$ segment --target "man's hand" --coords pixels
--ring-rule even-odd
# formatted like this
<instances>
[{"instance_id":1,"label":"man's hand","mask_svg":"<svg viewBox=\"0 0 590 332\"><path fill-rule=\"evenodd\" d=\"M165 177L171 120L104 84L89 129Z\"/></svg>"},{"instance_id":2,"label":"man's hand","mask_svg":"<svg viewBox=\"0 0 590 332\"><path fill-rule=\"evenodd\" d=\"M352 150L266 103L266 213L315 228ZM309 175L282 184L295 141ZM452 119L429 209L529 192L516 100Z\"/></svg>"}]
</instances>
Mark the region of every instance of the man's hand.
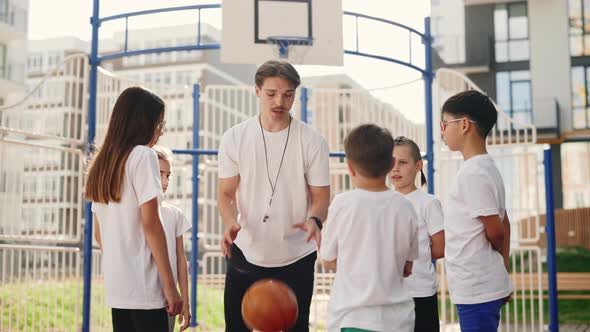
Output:
<instances>
[{"instance_id":1,"label":"man's hand","mask_svg":"<svg viewBox=\"0 0 590 332\"><path fill-rule=\"evenodd\" d=\"M225 257L231 258L231 247L237 235L241 228L240 224L235 223L230 227L227 228L224 232L223 238L221 244L222 253L223 253Z\"/></svg>"},{"instance_id":2,"label":"man's hand","mask_svg":"<svg viewBox=\"0 0 590 332\"><path fill-rule=\"evenodd\" d=\"M308 242L312 239L314 239L319 250L321 243L321 232L317 225L315 221L309 219L301 223L296 224L292 227L300 229L307 232L307 236L306 241Z\"/></svg>"}]
</instances>

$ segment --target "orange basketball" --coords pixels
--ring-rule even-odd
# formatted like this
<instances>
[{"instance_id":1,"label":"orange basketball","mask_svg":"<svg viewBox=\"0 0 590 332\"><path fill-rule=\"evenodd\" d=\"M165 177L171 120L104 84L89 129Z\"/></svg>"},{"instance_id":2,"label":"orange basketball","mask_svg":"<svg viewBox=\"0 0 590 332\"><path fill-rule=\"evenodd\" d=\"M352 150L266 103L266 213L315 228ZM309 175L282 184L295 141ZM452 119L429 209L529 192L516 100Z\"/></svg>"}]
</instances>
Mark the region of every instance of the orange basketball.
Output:
<instances>
[{"instance_id":1,"label":"orange basketball","mask_svg":"<svg viewBox=\"0 0 590 332\"><path fill-rule=\"evenodd\" d=\"M273 332L286 331L293 327L298 317L298 308L297 299L291 288L281 281L274 279L264 279L254 283L246 292L242 301L242 316L246 324L249 328L263 332Z\"/></svg>"}]
</instances>

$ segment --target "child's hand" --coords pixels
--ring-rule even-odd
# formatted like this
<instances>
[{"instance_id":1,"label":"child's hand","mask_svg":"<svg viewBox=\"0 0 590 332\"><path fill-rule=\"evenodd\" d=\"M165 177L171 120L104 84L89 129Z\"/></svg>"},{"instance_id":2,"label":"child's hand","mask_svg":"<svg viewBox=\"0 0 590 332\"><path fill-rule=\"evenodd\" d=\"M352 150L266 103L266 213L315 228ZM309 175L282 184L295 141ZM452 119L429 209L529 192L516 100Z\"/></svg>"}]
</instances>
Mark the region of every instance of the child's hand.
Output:
<instances>
[{"instance_id":1,"label":"child's hand","mask_svg":"<svg viewBox=\"0 0 590 332\"><path fill-rule=\"evenodd\" d=\"M413 262L411 261L406 261L405 266L404 265L403 277L407 278L408 277L412 274Z\"/></svg>"},{"instance_id":2,"label":"child's hand","mask_svg":"<svg viewBox=\"0 0 590 332\"><path fill-rule=\"evenodd\" d=\"M175 316L180 313L183 306L183 301L176 287L164 287L164 294L166 299L167 305L166 310L170 316Z\"/></svg>"},{"instance_id":3,"label":"child's hand","mask_svg":"<svg viewBox=\"0 0 590 332\"><path fill-rule=\"evenodd\" d=\"M188 303L184 305L183 306L182 311L180 315L178 317L178 322L180 326L180 331L184 331L185 330L189 327L191 319L190 307L189 307ZM182 323L181 321L182 318Z\"/></svg>"}]
</instances>

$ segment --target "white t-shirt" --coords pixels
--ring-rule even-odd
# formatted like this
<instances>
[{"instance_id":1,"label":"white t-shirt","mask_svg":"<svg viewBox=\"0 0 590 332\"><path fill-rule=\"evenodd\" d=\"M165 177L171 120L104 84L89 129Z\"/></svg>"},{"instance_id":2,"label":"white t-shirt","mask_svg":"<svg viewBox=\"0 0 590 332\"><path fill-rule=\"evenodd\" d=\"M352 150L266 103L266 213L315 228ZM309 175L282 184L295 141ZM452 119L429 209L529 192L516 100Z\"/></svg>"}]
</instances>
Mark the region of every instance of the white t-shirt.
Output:
<instances>
[{"instance_id":1,"label":"white t-shirt","mask_svg":"<svg viewBox=\"0 0 590 332\"><path fill-rule=\"evenodd\" d=\"M432 262L430 237L444 229L444 221L442 207L439 200L436 197L421 190L416 190L404 196L412 203L418 218L419 250L420 254L418 259L414 261L412 273L405 281L412 297L429 297L437 293L438 285L437 273Z\"/></svg>"},{"instance_id":2,"label":"white t-shirt","mask_svg":"<svg viewBox=\"0 0 590 332\"><path fill-rule=\"evenodd\" d=\"M178 283L178 279L176 247L176 239L181 236L192 227L187 219L179 208L163 201L160 207L161 219L166 238L168 254L174 278L175 284Z\"/></svg>"},{"instance_id":3,"label":"white t-shirt","mask_svg":"<svg viewBox=\"0 0 590 332\"><path fill-rule=\"evenodd\" d=\"M261 130L257 117L253 117L227 131L222 138L219 150L219 178L226 178L239 175L240 179L237 196L239 211L238 222L242 226L235 241L249 263L265 267L276 267L288 265L315 251L316 246L314 241L306 242L306 232L293 228L294 224L306 221L310 204L308 186L326 186L330 185L329 164L329 150L326 141L310 126L294 118L292 119L290 137L276 186L275 194L270 209L269 202L272 191L266 169L265 152ZM265 132L270 177L274 186L288 133L286 128L279 132ZM267 221L263 222L264 215L270 216Z\"/></svg>"},{"instance_id":4,"label":"white t-shirt","mask_svg":"<svg viewBox=\"0 0 590 332\"><path fill-rule=\"evenodd\" d=\"M331 204L325 226L322 232L321 259L327 261L337 260L337 269L328 308L328 331L338 331L342 328L350 327L378 331L414 331L414 303L404 282L403 271L406 262L417 260L419 253L417 216L411 204L403 195L391 190L375 192L358 189L337 195Z\"/></svg>"},{"instance_id":5,"label":"white t-shirt","mask_svg":"<svg viewBox=\"0 0 590 332\"><path fill-rule=\"evenodd\" d=\"M479 220L479 216L488 216L499 215L502 222L505 214L505 191L501 175L492 158L487 154L471 157L462 165L452 186L444 210L446 243L445 248L445 256L447 277L451 299L455 304L470 304L483 303L500 299L509 295L512 289L508 274L505 267L502 255L493 248L486 236L483 223Z\"/></svg>"},{"instance_id":6,"label":"white t-shirt","mask_svg":"<svg viewBox=\"0 0 590 332\"><path fill-rule=\"evenodd\" d=\"M107 305L113 308L124 309L157 309L165 307L165 299L157 268L145 237L140 214L140 206L156 197L161 199L162 193L157 155L152 149L146 146L136 146L130 153L126 162L120 203L111 202L107 204L97 203L92 203L92 212L97 216L100 228L102 244L102 265Z\"/></svg>"}]
</instances>

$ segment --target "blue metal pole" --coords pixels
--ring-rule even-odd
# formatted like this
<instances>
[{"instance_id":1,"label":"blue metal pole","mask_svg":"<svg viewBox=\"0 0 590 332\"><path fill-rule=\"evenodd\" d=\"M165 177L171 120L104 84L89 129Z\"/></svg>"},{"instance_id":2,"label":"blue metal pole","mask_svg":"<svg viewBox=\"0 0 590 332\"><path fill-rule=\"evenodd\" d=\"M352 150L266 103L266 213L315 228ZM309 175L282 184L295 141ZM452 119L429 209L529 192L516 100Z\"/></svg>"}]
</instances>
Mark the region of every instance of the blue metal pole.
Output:
<instances>
[{"instance_id":1,"label":"blue metal pole","mask_svg":"<svg viewBox=\"0 0 590 332\"><path fill-rule=\"evenodd\" d=\"M545 189L546 199L546 223L545 230L547 242L547 264L549 300L549 317L550 315L549 331L556 332L559 330L558 315L557 288L556 259L555 226L554 195L552 169L551 149L546 149L544 152Z\"/></svg>"},{"instance_id":2,"label":"blue metal pole","mask_svg":"<svg viewBox=\"0 0 590 332\"><path fill-rule=\"evenodd\" d=\"M430 29L430 18L426 17L424 20L424 33L423 42L425 46L425 71L423 75L424 82L425 104L425 109L426 113L425 117L426 127L426 148L428 191L430 194L434 194L434 152L433 131L432 88L432 84L434 75L432 67L432 39Z\"/></svg>"},{"instance_id":3,"label":"blue metal pole","mask_svg":"<svg viewBox=\"0 0 590 332\"><path fill-rule=\"evenodd\" d=\"M199 162L200 154L194 154L192 161L192 237L191 260L190 264L191 270L191 296L190 296L192 315L190 326L194 327L198 325L197 320L197 286L198 264L198 233L199 211L198 205L199 189ZM193 149L198 149L200 144L199 142L200 114L200 88L199 84L193 84Z\"/></svg>"},{"instance_id":4,"label":"blue metal pole","mask_svg":"<svg viewBox=\"0 0 590 332\"><path fill-rule=\"evenodd\" d=\"M98 57L98 33L100 24L99 19L99 0L93 0L93 14L90 21L92 28L92 35L90 59L89 89L88 118L87 155L91 154L92 144L95 138L96 120L97 68L99 64ZM93 227L93 221L90 202L85 202L84 209L84 216L85 220L84 235L83 274L84 272L83 289L83 311L82 332L90 332L91 277L92 273L92 249L93 243L92 239Z\"/></svg>"},{"instance_id":5,"label":"blue metal pole","mask_svg":"<svg viewBox=\"0 0 590 332\"><path fill-rule=\"evenodd\" d=\"M301 103L301 120L306 123L308 122L308 88L302 86L301 91L301 95L300 99Z\"/></svg>"}]
</instances>

